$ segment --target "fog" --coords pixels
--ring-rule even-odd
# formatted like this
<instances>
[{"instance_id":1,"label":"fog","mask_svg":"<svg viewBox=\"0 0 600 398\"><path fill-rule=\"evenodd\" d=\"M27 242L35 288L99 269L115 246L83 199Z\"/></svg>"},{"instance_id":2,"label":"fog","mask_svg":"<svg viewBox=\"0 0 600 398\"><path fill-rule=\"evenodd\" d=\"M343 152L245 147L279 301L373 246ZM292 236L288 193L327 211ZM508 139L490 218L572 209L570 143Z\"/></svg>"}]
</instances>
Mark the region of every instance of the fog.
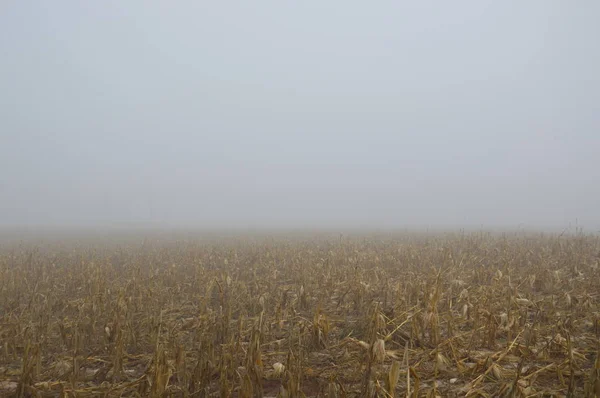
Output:
<instances>
[{"instance_id":1,"label":"fog","mask_svg":"<svg viewBox=\"0 0 600 398\"><path fill-rule=\"evenodd\" d=\"M578 225L590 231L600 230L600 46L600 2L534 1L366 2L355 1L158 2L138 1L56 2L5 1L0 9L0 226L24 228L142 226L201 228L426 228L565 228Z\"/></svg>"}]
</instances>

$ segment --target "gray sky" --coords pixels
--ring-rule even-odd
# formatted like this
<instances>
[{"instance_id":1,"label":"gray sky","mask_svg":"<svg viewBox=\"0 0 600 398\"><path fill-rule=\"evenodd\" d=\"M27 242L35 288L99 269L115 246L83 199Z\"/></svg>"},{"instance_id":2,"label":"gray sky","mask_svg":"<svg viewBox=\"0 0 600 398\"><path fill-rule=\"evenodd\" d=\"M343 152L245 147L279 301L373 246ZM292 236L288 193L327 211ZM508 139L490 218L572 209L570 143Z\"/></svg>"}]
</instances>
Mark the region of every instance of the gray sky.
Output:
<instances>
[{"instance_id":1,"label":"gray sky","mask_svg":"<svg viewBox=\"0 0 600 398\"><path fill-rule=\"evenodd\" d=\"M452 1L442 2L288 1L221 2L181 1L7 1L0 6L0 226L164 225L202 227L361 227L429 226L434 227L562 227L577 222L589 230L600 230L600 1Z\"/></svg>"}]
</instances>

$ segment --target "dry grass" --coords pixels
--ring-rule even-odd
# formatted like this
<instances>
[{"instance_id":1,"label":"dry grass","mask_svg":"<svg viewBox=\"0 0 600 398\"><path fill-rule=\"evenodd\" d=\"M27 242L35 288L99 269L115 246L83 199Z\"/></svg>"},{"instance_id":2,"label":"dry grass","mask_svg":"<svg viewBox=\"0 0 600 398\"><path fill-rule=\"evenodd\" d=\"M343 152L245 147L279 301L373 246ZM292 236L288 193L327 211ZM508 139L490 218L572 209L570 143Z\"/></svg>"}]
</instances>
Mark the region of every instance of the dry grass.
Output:
<instances>
[{"instance_id":1,"label":"dry grass","mask_svg":"<svg viewBox=\"0 0 600 398\"><path fill-rule=\"evenodd\" d=\"M368 397L545 397L557 396L600 397L600 257L600 240L593 236L494 235L481 233L431 236L380 236L343 238L229 238L218 241L196 239L147 241L143 244L88 244L4 245L0 251L0 395L55 397L116 396L247 397L275 396Z\"/></svg>"}]
</instances>

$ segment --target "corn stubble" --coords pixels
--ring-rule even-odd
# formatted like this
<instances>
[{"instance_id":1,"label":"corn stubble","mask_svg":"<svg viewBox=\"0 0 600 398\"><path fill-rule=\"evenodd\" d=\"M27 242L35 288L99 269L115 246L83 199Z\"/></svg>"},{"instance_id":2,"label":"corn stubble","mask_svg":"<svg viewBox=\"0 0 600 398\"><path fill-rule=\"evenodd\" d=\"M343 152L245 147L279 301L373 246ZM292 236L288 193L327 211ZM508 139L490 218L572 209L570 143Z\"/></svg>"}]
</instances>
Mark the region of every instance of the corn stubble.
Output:
<instances>
[{"instance_id":1,"label":"corn stubble","mask_svg":"<svg viewBox=\"0 0 600 398\"><path fill-rule=\"evenodd\" d=\"M0 249L0 396L35 397L264 397L600 397L600 240L596 236L502 235L474 234L372 236L343 238L239 237L219 241L196 239L173 241L161 240L136 246L60 244L5 246Z\"/></svg>"}]
</instances>

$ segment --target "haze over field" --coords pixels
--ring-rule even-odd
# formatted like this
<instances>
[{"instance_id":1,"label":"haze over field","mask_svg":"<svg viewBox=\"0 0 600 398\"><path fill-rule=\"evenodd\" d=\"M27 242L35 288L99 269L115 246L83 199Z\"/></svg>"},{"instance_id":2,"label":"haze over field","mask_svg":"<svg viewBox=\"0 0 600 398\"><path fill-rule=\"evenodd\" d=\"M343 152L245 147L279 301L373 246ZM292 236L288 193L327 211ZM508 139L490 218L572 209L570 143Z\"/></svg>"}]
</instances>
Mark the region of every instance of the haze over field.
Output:
<instances>
[{"instance_id":1,"label":"haze over field","mask_svg":"<svg viewBox=\"0 0 600 398\"><path fill-rule=\"evenodd\" d=\"M600 52L598 47L600 2L591 2L537 1L377 2L291 2L267 1L238 4L215 2L4 2L0 13L0 227L145 225L185 227L448 227L563 228L576 222L590 232L600 230Z\"/></svg>"}]
</instances>

